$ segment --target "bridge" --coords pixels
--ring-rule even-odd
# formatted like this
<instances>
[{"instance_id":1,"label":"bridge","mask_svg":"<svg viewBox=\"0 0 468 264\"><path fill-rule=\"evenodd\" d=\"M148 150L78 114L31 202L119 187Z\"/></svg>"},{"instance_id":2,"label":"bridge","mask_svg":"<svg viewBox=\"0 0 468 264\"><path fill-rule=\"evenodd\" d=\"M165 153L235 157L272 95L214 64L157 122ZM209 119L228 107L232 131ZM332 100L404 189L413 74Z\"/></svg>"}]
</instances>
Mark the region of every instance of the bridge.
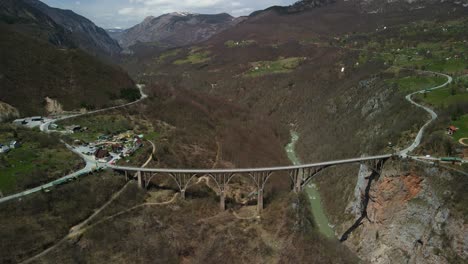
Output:
<instances>
[{"instance_id":1,"label":"bridge","mask_svg":"<svg viewBox=\"0 0 468 264\"><path fill-rule=\"evenodd\" d=\"M192 182L199 177L206 176L210 177L216 184L219 191L220 201L220 209L224 211L226 207L225 201L226 197L226 189L233 178L237 176L250 178L253 182L256 189L257 197L257 210L260 214L264 207L263 203L265 187L272 175L277 174L286 177L288 175L291 181L292 191L299 193L311 180L315 176L327 168L340 165L356 163L365 164L376 174L380 174L384 164L388 159L399 157L399 155L391 154L386 155L372 156L341 160L292 166L288 166L257 168L229 169L176 169L150 168L130 167L110 165L106 167L124 174L127 178L129 174L135 176L138 180L138 184L140 188L145 188L153 178L160 175L174 180L180 192L183 199L185 199L185 192Z\"/></svg>"}]
</instances>

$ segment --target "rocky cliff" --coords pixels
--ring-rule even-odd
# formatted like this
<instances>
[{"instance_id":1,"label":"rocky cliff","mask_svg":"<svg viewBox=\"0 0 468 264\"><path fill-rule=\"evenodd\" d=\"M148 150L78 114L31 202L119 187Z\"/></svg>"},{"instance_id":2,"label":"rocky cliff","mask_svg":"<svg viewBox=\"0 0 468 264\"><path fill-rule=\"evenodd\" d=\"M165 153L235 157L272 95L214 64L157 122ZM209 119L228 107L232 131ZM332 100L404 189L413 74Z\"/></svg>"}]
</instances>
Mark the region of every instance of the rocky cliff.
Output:
<instances>
[{"instance_id":1,"label":"rocky cliff","mask_svg":"<svg viewBox=\"0 0 468 264\"><path fill-rule=\"evenodd\" d=\"M417 164L409 164L405 162L390 162L385 168L380 178L372 184L368 198L367 217L348 239L346 244L356 252L363 260L375 263L464 263L468 260L468 225L466 221L466 199L462 198L467 182L462 175L440 168ZM361 216L362 205L365 198L362 187L367 184L366 169L362 167L358 182L365 183L356 185L356 199L349 204L348 210L357 218ZM353 220L341 226L345 228L351 226Z\"/></svg>"},{"instance_id":2,"label":"rocky cliff","mask_svg":"<svg viewBox=\"0 0 468 264\"><path fill-rule=\"evenodd\" d=\"M222 31L233 26L242 21L242 18L235 18L227 14L205 15L201 14L181 13L172 13L163 15L159 17L148 17L141 23L131 28L126 30L120 35L115 35L121 46L127 48L139 42L155 42L161 46L172 47L183 46L201 42Z\"/></svg>"}]
</instances>

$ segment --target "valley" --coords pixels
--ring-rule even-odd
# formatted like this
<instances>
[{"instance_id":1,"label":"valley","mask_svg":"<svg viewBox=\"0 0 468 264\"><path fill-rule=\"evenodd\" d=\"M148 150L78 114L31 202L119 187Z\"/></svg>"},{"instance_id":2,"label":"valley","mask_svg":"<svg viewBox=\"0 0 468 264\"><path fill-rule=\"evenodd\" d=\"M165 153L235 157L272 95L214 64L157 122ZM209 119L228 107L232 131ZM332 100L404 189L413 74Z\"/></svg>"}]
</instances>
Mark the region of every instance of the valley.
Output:
<instances>
[{"instance_id":1,"label":"valley","mask_svg":"<svg viewBox=\"0 0 468 264\"><path fill-rule=\"evenodd\" d=\"M143 22L129 29L105 31L74 12L51 8L37 0L19 0L0 3L0 30L9 36L1 40L0 82L0 148L0 194L2 263L219 263L465 263L468 258L467 200L463 195L468 182L467 114L467 9L463 2L414 1L301 1L286 7L275 6L236 18L225 13L213 15L179 12L146 17Z\"/></svg>"}]
</instances>

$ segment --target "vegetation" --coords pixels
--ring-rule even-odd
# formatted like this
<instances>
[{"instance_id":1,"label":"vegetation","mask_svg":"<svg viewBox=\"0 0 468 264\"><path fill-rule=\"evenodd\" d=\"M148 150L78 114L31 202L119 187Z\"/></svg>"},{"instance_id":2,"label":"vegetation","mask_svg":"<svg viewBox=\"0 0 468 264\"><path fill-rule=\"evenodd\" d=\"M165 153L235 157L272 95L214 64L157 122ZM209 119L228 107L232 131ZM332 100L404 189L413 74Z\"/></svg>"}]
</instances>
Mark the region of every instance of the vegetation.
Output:
<instances>
[{"instance_id":1,"label":"vegetation","mask_svg":"<svg viewBox=\"0 0 468 264\"><path fill-rule=\"evenodd\" d=\"M177 56L181 51L181 49L172 49L174 50L167 51L163 53L156 59L157 63L163 63L169 58Z\"/></svg>"},{"instance_id":2,"label":"vegetation","mask_svg":"<svg viewBox=\"0 0 468 264\"><path fill-rule=\"evenodd\" d=\"M121 90L120 91L120 98L125 100L128 102L132 102L137 100L140 99L141 95L139 89L135 88L126 88Z\"/></svg>"},{"instance_id":3,"label":"vegetation","mask_svg":"<svg viewBox=\"0 0 468 264\"><path fill-rule=\"evenodd\" d=\"M255 62L251 63L251 69L245 73L245 76L252 77L256 77L271 74L288 73L292 71L297 68L304 59L305 58L294 57L289 58L280 58L275 61L263 61Z\"/></svg>"},{"instance_id":4,"label":"vegetation","mask_svg":"<svg viewBox=\"0 0 468 264\"><path fill-rule=\"evenodd\" d=\"M20 200L14 200L0 204L0 244L2 248L0 263L18 263L42 251L57 242L69 233L70 228L76 225L91 215L95 209L101 206L117 191L126 183L123 178L108 172L104 172L97 175L91 175L82 178L72 183L59 186L53 189L48 193L36 193L25 197Z\"/></svg>"},{"instance_id":5,"label":"vegetation","mask_svg":"<svg viewBox=\"0 0 468 264\"><path fill-rule=\"evenodd\" d=\"M462 138L468 138L468 114L465 114L458 119L454 121L453 120L453 125L459 129L453 136L456 141L457 139L457 141ZM468 140L463 141L466 142L468 141Z\"/></svg>"},{"instance_id":6,"label":"vegetation","mask_svg":"<svg viewBox=\"0 0 468 264\"><path fill-rule=\"evenodd\" d=\"M0 125L0 143L9 144L10 141L16 140L21 143L20 147L12 150L7 153L0 153L0 169L1 173L0 182L0 191L5 195L22 191L29 188L36 187L42 184L64 176L82 166L82 160L76 155L70 151L62 144L57 139L56 135L47 135L36 130L32 130L8 125Z\"/></svg>"},{"instance_id":7,"label":"vegetation","mask_svg":"<svg viewBox=\"0 0 468 264\"><path fill-rule=\"evenodd\" d=\"M239 41L229 40L225 42L225 46L229 48L244 47L250 46L255 44L258 43L254 40L243 40Z\"/></svg>"},{"instance_id":8,"label":"vegetation","mask_svg":"<svg viewBox=\"0 0 468 264\"><path fill-rule=\"evenodd\" d=\"M178 65L189 64L198 64L206 62L210 60L210 52L208 51L206 51L192 50L188 56L184 59L182 59L174 61L174 64Z\"/></svg>"},{"instance_id":9,"label":"vegetation","mask_svg":"<svg viewBox=\"0 0 468 264\"><path fill-rule=\"evenodd\" d=\"M464 102L468 102L468 81L465 79L456 79L452 84L442 89L435 90L430 92L423 95L418 95L417 98L429 104L441 109L451 107Z\"/></svg>"},{"instance_id":10,"label":"vegetation","mask_svg":"<svg viewBox=\"0 0 468 264\"><path fill-rule=\"evenodd\" d=\"M17 108L23 116L41 115L45 113L44 101L46 96L55 99L63 106L64 110L73 110L85 106L92 108L99 108L113 104L112 100L118 98L118 91L134 86L133 82L125 72L117 67L104 63L80 50L66 49L59 49L55 46L15 32L0 24L0 33L8 38L0 38L0 55L2 59L0 66L0 73L2 71L0 100Z\"/></svg>"},{"instance_id":11,"label":"vegetation","mask_svg":"<svg viewBox=\"0 0 468 264\"><path fill-rule=\"evenodd\" d=\"M447 80L447 78L437 75L433 76L421 75L413 75L400 78L396 78L385 80L389 85L396 84L400 91L407 93L414 91L418 91L422 90L426 88L430 88L438 86L444 84Z\"/></svg>"},{"instance_id":12,"label":"vegetation","mask_svg":"<svg viewBox=\"0 0 468 264\"><path fill-rule=\"evenodd\" d=\"M459 19L448 22L422 21L403 26L399 26L389 34L363 34L351 36L347 35L343 39L339 44L349 48L358 49L362 51L358 61L361 65L370 60L377 60L389 65L441 72L452 74L459 74L466 70L468 66L468 49L465 37L468 33L468 19ZM364 39L368 41L361 41Z\"/></svg>"}]
</instances>

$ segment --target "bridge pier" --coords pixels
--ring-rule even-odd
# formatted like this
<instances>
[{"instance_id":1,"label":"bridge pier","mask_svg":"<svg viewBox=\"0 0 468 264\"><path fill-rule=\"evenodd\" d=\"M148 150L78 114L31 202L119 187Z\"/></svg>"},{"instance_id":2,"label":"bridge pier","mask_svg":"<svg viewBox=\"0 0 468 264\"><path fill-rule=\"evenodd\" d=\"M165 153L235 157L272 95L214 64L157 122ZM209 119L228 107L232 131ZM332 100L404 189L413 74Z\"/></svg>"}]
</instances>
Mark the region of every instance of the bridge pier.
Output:
<instances>
[{"instance_id":1,"label":"bridge pier","mask_svg":"<svg viewBox=\"0 0 468 264\"><path fill-rule=\"evenodd\" d=\"M181 198L185 200L185 196L186 198L185 194L186 190L184 189L182 189L181 192Z\"/></svg>"},{"instance_id":2,"label":"bridge pier","mask_svg":"<svg viewBox=\"0 0 468 264\"><path fill-rule=\"evenodd\" d=\"M260 214L264 208L263 199L264 197L263 190L261 189L258 190L257 199L257 213Z\"/></svg>"},{"instance_id":3,"label":"bridge pier","mask_svg":"<svg viewBox=\"0 0 468 264\"><path fill-rule=\"evenodd\" d=\"M225 193L223 189L220 194L220 209L221 211L225 211L226 207L225 206Z\"/></svg>"},{"instance_id":4,"label":"bridge pier","mask_svg":"<svg viewBox=\"0 0 468 264\"><path fill-rule=\"evenodd\" d=\"M143 185L142 174L141 176L142 172L140 171L137 172L138 183L138 187L142 189L144 188Z\"/></svg>"}]
</instances>

